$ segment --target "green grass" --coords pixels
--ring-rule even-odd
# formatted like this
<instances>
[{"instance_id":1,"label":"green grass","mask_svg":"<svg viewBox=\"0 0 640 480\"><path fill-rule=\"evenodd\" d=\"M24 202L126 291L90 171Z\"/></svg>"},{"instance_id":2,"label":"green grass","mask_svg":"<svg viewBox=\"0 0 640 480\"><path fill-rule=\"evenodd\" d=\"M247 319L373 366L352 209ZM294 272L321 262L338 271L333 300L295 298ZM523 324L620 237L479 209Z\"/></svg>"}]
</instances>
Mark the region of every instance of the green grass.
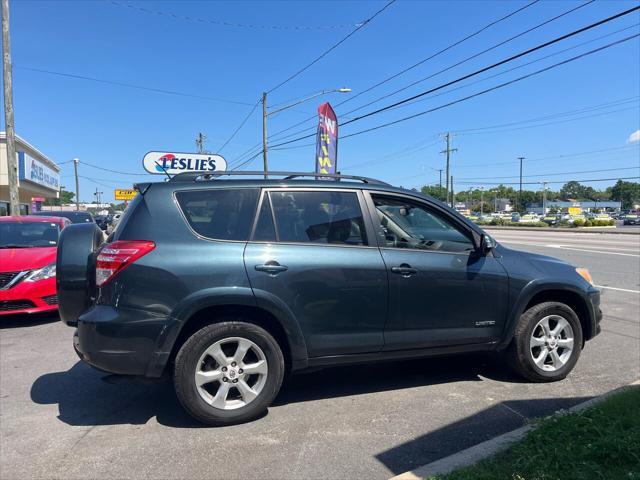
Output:
<instances>
[{"instance_id":1,"label":"green grass","mask_svg":"<svg viewBox=\"0 0 640 480\"><path fill-rule=\"evenodd\" d=\"M498 480L605 479L640 480L640 388L636 387L614 395L596 406L578 413L559 414L540 420L538 427L508 449L473 466L458 470L444 476L431 477L440 480Z\"/></svg>"}]
</instances>

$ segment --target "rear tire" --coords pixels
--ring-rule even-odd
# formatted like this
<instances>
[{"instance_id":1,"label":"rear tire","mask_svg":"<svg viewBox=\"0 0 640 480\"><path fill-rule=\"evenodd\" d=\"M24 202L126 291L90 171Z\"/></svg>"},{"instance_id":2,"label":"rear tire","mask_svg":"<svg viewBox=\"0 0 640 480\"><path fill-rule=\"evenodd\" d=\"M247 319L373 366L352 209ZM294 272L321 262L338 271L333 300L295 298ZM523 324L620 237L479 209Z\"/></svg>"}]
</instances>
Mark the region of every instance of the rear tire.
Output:
<instances>
[{"instance_id":1,"label":"rear tire","mask_svg":"<svg viewBox=\"0 0 640 480\"><path fill-rule=\"evenodd\" d=\"M207 425L216 426L240 423L256 418L264 412L276 396L282 384L285 369L283 354L277 342L268 332L259 326L241 321L224 321L206 326L193 334L181 347L176 357L174 369L174 384L178 399L187 412L197 420Z\"/></svg>"},{"instance_id":2,"label":"rear tire","mask_svg":"<svg viewBox=\"0 0 640 480\"><path fill-rule=\"evenodd\" d=\"M521 315L515 330L512 342L506 353L510 366L516 373L533 382L551 382L564 379L571 371L578 361L583 344L583 338L581 324L575 312L565 304L557 302L544 302L530 308Z\"/></svg>"}]
</instances>

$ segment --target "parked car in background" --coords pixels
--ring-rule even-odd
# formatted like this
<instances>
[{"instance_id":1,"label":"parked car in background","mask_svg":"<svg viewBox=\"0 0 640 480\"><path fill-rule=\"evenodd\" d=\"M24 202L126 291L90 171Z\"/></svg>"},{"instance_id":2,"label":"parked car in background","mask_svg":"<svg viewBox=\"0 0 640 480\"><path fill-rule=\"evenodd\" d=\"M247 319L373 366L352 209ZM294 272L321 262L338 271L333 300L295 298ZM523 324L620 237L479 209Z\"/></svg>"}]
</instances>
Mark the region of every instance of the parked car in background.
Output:
<instances>
[{"instance_id":1,"label":"parked car in background","mask_svg":"<svg viewBox=\"0 0 640 480\"><path fill-rule=\"evenodd\" d=\"M107 230L111 222L110 221L109 216L103 215L98 215L94 217L94 219L99 228L104 231L108 231Z\"/></svg>"},{"instance_id":2,"label":"parked car in background","mask_svg":"<svg viewBox=\"0 0 640 480\"><path fill-rule=\"evenodd\" d=\"M517 221L520 223L536 223L540 221L540 216L534 213L527 213L527 214L520 216L519 220Z\"/></svg>"},{"instance_id":3,"label":"parked car in background","mask_svg":"<svg viewBox=\"0 0 640 480\"><path fill-rule=\"evenodd\" d=\"M559 215L545 215L541 220L546 223L550 225L555 225L559 224L561 220L561 216Z\"/></svg>"},{"instance_id":4,"label":"parked car in background","mask_svg":"<svg viewBox=\"0 0 640 480\"><path fill-rule=\"evenodd\" d=\"M636 214L628 214L624 215L620 218L623 222L623 225L640 225L640 215Z\"/></svg>"},{"instance_id":5,"label":"parked car in background","mask_svg":"<svg viewBox=\"0 0 640 480\"><path fill-rule=\"evenodd\" d=\"M25 313L29 314L56 310L58 306L55 281L56 269L56 251L60 232L71 223L67 218L61 217L27 216L0 217L0 315Z\"/></svg>"},{"instance_id":6,"label":"parked car in background","mask_svg":"<svg viewBox=\"0 0 640 480\"><path fill-rule=\"evenodd\" d=\"M73 346L84 362L107 372L152 377L171 375L180 404L195 418L206 424L221 425L250 420L262 414L276 397L286 373L311 368L484 351L503 351L505 363L531 382L549 382L564 379L575 366L585 342L600 332L599 290L593 286L588 272L557 259L505 248L477 226L437 200L372 179L341 176L318 179L318 173L270 172L269 179L219 179L223 174L180 173L167 182L142 183L117 228L104 245L96 225L73 225L63 231L57 257L61 321L75 328ZM402 408L425 408L407 403Z\"/></svg>"},{"instance_id":7,"label":"parked car in background","mask_svg":"<svg viewBox=\"0 0 640 480\"><path fill-rule=\"evenodd\" d=\"M42 211L40 212L35 212L32 214L37 216L58 217L63 217L69 219L71 223L87 223L94 222L93 216L90 213L82 211Z\"/></svg>"}]
</instances>

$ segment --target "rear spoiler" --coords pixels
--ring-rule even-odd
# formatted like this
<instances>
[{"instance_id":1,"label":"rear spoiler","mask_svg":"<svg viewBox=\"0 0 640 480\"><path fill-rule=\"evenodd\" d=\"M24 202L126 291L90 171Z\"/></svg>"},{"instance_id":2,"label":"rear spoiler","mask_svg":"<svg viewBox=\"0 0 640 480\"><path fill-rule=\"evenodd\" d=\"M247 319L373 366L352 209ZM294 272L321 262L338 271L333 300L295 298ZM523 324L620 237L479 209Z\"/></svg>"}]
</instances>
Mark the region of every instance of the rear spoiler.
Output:
<instances>
[{"instance_id":1,"label":"rear spoiler","mask_svg":"<svg viewBox=\"0 0 640 480\"><path fill-rule=\"evenodd\" d=\"M137 183L132 187L142 195L144 195L147 190L148 190L152 183L149 182L145 183Z\"/></svg>"}]
</instances>

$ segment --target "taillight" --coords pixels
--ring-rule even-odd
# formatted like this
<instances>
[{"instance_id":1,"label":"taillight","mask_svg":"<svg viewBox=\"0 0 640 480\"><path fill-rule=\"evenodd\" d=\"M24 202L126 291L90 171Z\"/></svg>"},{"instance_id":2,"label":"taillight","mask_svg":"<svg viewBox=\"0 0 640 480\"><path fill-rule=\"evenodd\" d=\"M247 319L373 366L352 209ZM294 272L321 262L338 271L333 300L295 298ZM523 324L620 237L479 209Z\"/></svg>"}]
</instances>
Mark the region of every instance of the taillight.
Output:
<instances>
[{"instance_id":1,"label":"taillight","mask_svg":"<svg viewBox=\"0 0 640 480\"><path fill-rule=\"evenodd\" d=\"M96 262L96 285L100 287L110 280L118 273L129 265L155 248L155 243L150 241L137 241L118 241L105 245L99 252Z\"/></svg>"}]
</instances>

